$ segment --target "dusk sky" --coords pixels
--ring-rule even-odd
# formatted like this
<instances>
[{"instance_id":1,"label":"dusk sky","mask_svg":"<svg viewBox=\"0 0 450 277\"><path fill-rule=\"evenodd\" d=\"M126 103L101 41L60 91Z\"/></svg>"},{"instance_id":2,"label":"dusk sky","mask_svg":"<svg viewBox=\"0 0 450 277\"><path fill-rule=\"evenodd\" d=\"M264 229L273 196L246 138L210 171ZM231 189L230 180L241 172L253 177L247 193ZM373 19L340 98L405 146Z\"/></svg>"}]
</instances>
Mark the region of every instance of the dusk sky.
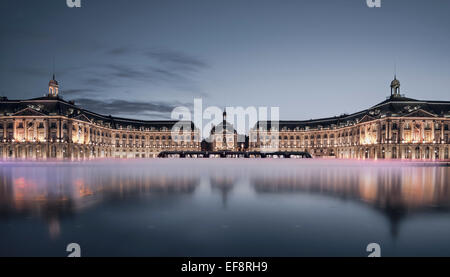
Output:
<instances>
[{"instance_id":1,"label":"dusk sky","mask_svg":"<svg viewBox=\"0 0 450 277\"><path fill-rule=\"evenodd\" d=\"M68 8L65 0L3 0L0 10L0 95L13 99L40 97L46 93L55 60L55 71L63 99L72 100L86 108L101 113L145 119L168 118L173 107L180 105L192 105L194 97L202 97L205 106L279 106L281 119L310 119L355 112L383 101L390 93L389 88L396 66L402 92L412 98L450 101L450 15L450 0L382 0L382 8L368 8L365 0L162 0L158 1L144 0L121 1L117 0L82 0L82 8Z\"/></svg>"}]
</instances>

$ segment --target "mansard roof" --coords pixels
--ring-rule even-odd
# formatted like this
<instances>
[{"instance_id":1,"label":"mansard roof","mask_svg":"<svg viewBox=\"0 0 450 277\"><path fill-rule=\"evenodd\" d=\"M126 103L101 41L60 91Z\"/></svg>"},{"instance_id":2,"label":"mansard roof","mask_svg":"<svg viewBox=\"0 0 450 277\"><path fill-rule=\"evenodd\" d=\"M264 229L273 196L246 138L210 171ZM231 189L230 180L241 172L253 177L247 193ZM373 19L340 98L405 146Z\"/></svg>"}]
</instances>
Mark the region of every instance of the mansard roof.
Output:
<instances>
[{"instance_id":1,"label":"mansard roof","mask_svg":"<svg viewBox=\"0 0 450 277\"><path fill-rule=\"evenodd\" d=\"M379 119L385 117L446 117L450 118L450 101L432 101L418 100L401 96L393 96L368 109L348 115L348 114L333 117L300 121L279 121L279 130L287 129L290 130L304 130L310 128L310 129L339 127L357 123L363 121L369 121ZM256 123L255 128L260 128L269 129L272 127L270 121L260 121Z\"/></svg>"},{"instance_id":2,"label":"mansard roof","mask_svg":"<svg viewBox=\"0 0 450 277\"><path fill-rule=\"evenodd\" d=\"M167 129L169 130L176 124L180 121L172 120L141 120L116 117L103 115L83 109L72 102L68 102L59 97L50 97L46 96L27 100L9 100L5 98L0 98L0 116L4 115L43 116L64 116L75 119L107 126L116 129L151 129L158 130ZM195 129L194 123L189 121L179 122L184 126L188 125L190 129Z\"/></svg>"}]
</instances>

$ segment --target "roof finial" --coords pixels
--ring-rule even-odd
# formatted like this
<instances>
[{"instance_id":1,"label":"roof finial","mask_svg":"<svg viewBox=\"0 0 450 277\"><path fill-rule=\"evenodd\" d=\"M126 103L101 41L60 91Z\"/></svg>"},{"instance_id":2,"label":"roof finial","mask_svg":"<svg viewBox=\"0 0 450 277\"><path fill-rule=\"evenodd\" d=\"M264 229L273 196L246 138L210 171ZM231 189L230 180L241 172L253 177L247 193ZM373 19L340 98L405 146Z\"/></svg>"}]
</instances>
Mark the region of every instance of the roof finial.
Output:
<instances>
[{"instance_id":1,"label":"roof finial","mask_svg":"<svg viewBox=\"0 0 450 277\"><path fill-rule=\"evenodd\" d=\"M54 79L51 79L56 81L55 76L55 57L53 54L53 66L52 70L53 74L52 78Z\"/></svg>"},{"instance_id":2,"label":"roof finial","mask_svg":"<svg viewBox=\"0 0 450 277\"><path fill-rule=\"evenodd\" d=\"M395 59L394 66L394 80L396 80L397 70L397 63Z\"/></svg>"}]
</instances>

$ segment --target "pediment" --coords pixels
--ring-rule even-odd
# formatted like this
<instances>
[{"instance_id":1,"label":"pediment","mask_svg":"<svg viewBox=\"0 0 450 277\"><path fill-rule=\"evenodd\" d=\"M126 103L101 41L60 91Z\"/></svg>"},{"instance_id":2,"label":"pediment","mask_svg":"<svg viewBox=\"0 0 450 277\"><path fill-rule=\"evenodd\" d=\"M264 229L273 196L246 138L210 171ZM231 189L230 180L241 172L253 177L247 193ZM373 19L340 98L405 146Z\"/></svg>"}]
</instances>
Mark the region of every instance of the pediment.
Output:
<instances>
[{"instance_id":1,"label":"pediment","mask_svg":"<svg viewBox=\"0 0 450 277\"><path fill-rule=\"evenodd\" d=\"M13 114L13 116L45 116L47 115L30 107L27 107Z\"/></svg>"},{"instance_id":2,"label":"pediment","mask_svg":"<svg viewBox=\"0 0 450 277\"><path fill-rule=\"evenodd\" d=\"M436 115L426 111L422 109L418 109L418 110L412 112L406 115L405 117L436 117Z\"/></svg>"},{"instance_id":3,"label":"pediment","mask_svg":"<svg viewBox=\"0 0 450 277\"><path fill-rule=\"evenodd\" d=\"M83 114L80 114L72 118L74 119L90 123L92 123L92 122L87 116Z\"/></svg>"},{"instance_id":4,"label":"pediment","mask_svg":"<svg viewBox=\"0 0 450 277\"><path fill-rule=\"evenodd\" d=\"M362 119L357 122L360 123L372 121L376 119L376 118L373 117L367 114L362 117L364 118L360 118Z\"/></svg>"}]
</instances>

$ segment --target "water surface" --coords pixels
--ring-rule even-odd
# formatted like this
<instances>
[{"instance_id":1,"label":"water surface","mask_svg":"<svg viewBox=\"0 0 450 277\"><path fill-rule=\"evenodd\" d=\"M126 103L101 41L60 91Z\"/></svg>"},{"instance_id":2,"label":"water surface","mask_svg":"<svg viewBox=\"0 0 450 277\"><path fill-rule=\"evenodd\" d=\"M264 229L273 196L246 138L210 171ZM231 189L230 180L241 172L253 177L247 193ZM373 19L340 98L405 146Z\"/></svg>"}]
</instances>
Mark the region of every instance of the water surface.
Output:
<instances>
[{"instance_id":1,"label":"water surface","mask_svg":"<svg viewBox=\"0 0 450 277\"><path fill-rule=\"evenodd\" d=\"M311 160L214 160L170 160L154 159L150 160L111 160L80 162L22 162L0 163L0 256L67 256L65 249L69 243L75 242L81 245L83 256L330 256L367 256L366 246L373 241L381 245L383 256L450 256L450 168L439 166L420 166L409 163Z\"/></svg>"}]
</instances>

